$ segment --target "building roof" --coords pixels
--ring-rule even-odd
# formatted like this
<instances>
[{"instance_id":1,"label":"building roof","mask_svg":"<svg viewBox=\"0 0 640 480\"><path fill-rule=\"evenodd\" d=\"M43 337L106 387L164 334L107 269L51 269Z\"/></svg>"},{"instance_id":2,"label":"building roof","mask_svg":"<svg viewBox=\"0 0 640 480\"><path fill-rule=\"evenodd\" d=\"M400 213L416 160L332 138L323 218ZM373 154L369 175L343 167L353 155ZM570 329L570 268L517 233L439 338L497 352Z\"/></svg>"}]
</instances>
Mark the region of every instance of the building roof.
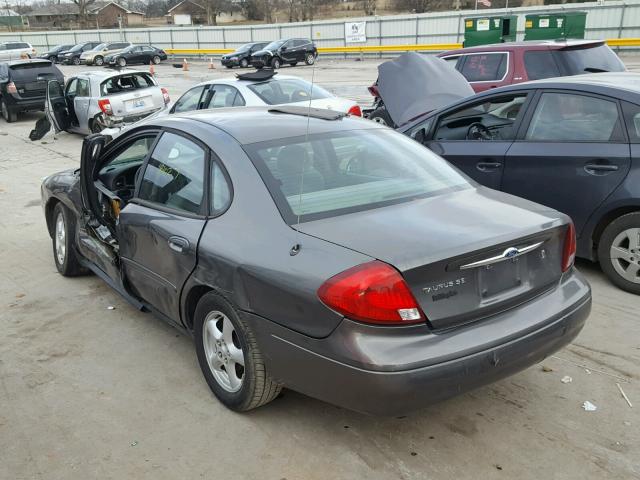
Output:
<instances>
[{"instance_id":1,"label":"building roof","mask_svg":"<svg viewBox=\"0 0 640 480\"><path fill-rule=\"evenodd\" d=\"M27 16L50 16L73 15L79 15L79 6L74 3L60 3L58 4L53 4L42 7L37 7L27 14ZM142 12L132 11L115 2L96 2L88 6L87 11L88 15L95 15L108 6L113 4L128 14L135 14L144 15Z\"/></svg>"},{"instance_id":2,"label":"building roof","mask_svg":"<svg viewBox=\"0 0 640 480\"><path fill-rule=\"evenodd\" d=\"M184 0L182 1L171 8L169 9L167 13L169 14L174 10L186 3L190 3L199 8L203 10L205 10L205 8L201 5L191 0Z\"/></svg>"}]
</instances>

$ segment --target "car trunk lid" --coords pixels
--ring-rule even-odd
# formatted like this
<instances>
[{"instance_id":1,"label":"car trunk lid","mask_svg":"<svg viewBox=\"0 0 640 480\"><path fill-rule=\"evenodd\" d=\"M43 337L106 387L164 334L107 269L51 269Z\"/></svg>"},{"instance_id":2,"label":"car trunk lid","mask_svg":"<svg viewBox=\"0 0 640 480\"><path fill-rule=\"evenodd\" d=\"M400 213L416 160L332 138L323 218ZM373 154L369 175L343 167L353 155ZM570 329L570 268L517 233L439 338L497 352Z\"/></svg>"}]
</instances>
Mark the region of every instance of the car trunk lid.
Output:
<instances>
[{"instance_id":1,"label":"car trunk lid","mask_svg":"<svg viewBox=\"0 0 640 480\"><path fill-rule=\"evenodd\" d=\"M445 329L480 319L524 302L552 287L560 278L566 220L559 214L529 202L481 187L450 194L297 225L300 231L371 256L392 265L400 271L433 329Z\"/></svg>"},{"instance_id":2,"label":"car trunk lid","mask_svg":"<svg viewBox=\"0 0 640 480\"><path fill-rule=\"evenodd\" d=\"M161 89L156 83L150 75L145 72L132 72L115 77L111 77L101 85L101 95L105 98L109 100L114 115L120 117L136 117L153 112L160 109L164 106L164 98Z\"/></svg>"}]
</instances>

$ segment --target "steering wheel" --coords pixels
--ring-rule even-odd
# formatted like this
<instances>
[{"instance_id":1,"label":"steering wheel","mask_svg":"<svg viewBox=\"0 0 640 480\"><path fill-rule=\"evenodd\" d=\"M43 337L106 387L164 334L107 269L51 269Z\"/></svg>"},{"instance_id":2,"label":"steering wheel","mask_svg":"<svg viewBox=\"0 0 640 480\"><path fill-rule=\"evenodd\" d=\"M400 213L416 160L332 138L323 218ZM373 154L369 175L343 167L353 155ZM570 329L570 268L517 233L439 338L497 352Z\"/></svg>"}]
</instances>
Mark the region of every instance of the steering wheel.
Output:
<instances>
[{"instance_id":1,"label":"steering wheel","mask_svg":"<svg viewBox=\"0 0 640 480\"><path fill-rule=\"evenodd\" d=\"M488 127L479 122L473 122L468 128L466 136L466 140L491 140L493 137Z\"/></svg>"}]
</instances>

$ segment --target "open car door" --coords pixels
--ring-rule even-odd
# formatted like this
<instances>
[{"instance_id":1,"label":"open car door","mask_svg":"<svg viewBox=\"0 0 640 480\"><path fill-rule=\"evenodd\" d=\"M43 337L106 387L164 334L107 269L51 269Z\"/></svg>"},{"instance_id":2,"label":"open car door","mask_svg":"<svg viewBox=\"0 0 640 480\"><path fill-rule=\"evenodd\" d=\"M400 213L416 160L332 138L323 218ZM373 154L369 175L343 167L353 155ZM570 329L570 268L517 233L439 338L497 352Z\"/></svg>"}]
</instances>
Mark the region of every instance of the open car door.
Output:
<instances>
[{"instance_id":1,"label":"open car door","mask_svg":"<svg viewBox=\"0 0 640 480\"><path fill-rule=\"evenodd\" d=\"M47 85L45 108L45 114L55 129L56 133L67 130L71 124L71 118L65 97L63 85L62 86L58 80L50 80Z\"/></svg>"}]
</instances>

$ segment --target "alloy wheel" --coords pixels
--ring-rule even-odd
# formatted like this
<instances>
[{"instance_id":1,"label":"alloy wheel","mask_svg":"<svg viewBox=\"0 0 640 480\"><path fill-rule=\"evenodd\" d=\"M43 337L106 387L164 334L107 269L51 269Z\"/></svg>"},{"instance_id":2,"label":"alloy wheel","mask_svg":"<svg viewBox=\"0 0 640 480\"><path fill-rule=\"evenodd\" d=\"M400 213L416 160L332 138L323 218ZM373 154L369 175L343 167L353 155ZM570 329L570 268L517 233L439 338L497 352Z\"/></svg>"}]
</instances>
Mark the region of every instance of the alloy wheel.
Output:
<instances>
[{"instance_id":1,"label":"alloy wheel","mask_svg":"<svg viewBox=\"0 0 640 480\"><path fill-rule=\"evenodd\" d=\"M157 55L152 58L152 60L153 64L157 65L158 64L161 62L161 58Z\"/></svg>"},{"instance_id":2,"label":"alloy wheel","mask_svg":"<svg viewBox=\"0 0 640 480\"><path fill-rule=\"evenodd\" d=\"M65 261L66 255L66 230L63 215L61 211L56 218L55 239L55 247L56 255L59 265L63 265Z\"/></svg>"},{"instance_id":3,"label":"alloy wheel","mask_svg":"<svg viewBox=\"0 0 640 480\"><path fill-rule=\"evenodd\" d=\"M245 58L243 58L240 62L240 67L243 68L247 68L249 64L247 59Z\"/></svg>"},{"instance_id":4,"label":"alloy wheel","mask_svg":"<svg viewBox=\"0 0 640 480\"><path fill-rule=\"evenodd\" d=\"M313 65L315 62L315 58L313 54L308 54L306 60L307 65Z\"/></svg>"},{"instance_id":5,"label":"alloy wheel","mask_svg":"<svg viewBox=\"0 0 640 480\"><path fill-rule=\"evenodd\" d=\"M80 65L80 61L79 57L74 57L72 61L73 65Z\"/></svg>"},{"instance_id":6,"label":"alloy wheel","mask_svg":"<svg viewBox=\"0 0 640 480\"><path fill-rule=\"evenodd\" d=\"M103 58L101 57L96 57L94 61L95 65L100 66L102 66L104 62Z\"/></svg>"},{"instance_id":7,"label":"alloy wheel","mask_svg":"<svg viewBox=\"0 0 640 480\"><path fill-rule=\"evenodd\" d=\"M203 323L203 344L208 366L216 382L225 390L233 393L241 389L244 380L245 362L243 350L233 324L227 316L219 311L213 311L208 314Z\"/></svg>"},{"instance_id":8,"label":"alloy wheel","mask_svg":"<svg viewBox=\"0 0 640 480\"><path fill-rule=\"evenodd\" d=\"M630 228L619 233L614 239L610 248L610 256L613 267L620 276L626 280L633 283L640 284L640 276L638 275L640 271L640 228Z\"/></svg>"},{"instance_id":9,"label":"alloy wheel","mask_svg":"<svg viewBox=\"0 0 640 480\"><path fill-rule=\"evenodd\" d=\"M118 65L122 67L126 66L126 60L123 58L119 58L118 61Z\"/></svg>"}]
</instances>

